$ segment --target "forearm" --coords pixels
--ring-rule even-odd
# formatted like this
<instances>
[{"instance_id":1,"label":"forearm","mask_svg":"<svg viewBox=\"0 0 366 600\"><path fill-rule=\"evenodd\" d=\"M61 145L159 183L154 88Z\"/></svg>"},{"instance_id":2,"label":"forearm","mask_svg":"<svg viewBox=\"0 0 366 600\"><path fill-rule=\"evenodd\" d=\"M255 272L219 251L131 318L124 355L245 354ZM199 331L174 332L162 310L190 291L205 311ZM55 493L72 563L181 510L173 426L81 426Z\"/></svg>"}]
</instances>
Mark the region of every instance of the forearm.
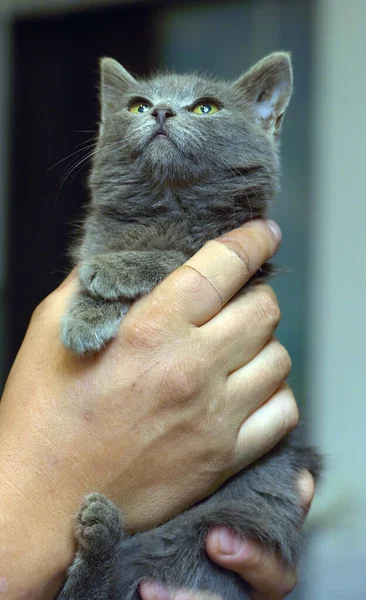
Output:
<instances>
[{"instance_id":1,"label":"forearm","mask_svg":"<svg viewBox=\"0 0 366 600\"><path fill-rule=\"evenodd\" d=\"M49 519L42 518L47 507L44 501L39 502L33 499L25 498L21 489L17 495L9 488L2 491L0 504L1 520L0 547L1 559L0 590L4 599L9 600L17 600L22 597L29 599L45 600L54 598L61 587L68 566L71 562L73 557L72 523L57 518L51 528ZM48 506L52 516L54 511Z\"/></svg>"},{"instance_id":2,"label":"forearm","mask_svg":"<svg viewBox=\"0 0 366 600\"><path fill-rule=\"evenodd\" d=\"M37 522L37 511L33 511L33 506L27 507L22 502L21 511L13 510L16 506L9 507L9 502L13 502L13 498L4 497L0 506L3 524L0 538L2 548L0 586L2 597L7 600L18 600L23 597L29 599L45 600L55 598L63 582L68 564L72 561L72 542L68 549L65 543L69 536L61 539L63 530L58 531L57 544L55 544L55 532L46 531L43 524Z\"/></svg>"},{"instance_id":3,"label":"forearm","mask_svg":"<svg viewBox=\"0 0 366 600\"><path fill-rule=\"evenodd\" d=\"M45 600L55 598L62 584L68 566L72 561L74 553L73 530L73 518L79 502L77 498L63 493L59 489L58 472L54 467L49 469L45 468L46 461L36 459L35 454L30 451L29 438L22 436L20 431L12 431L11 439L1 421L0 434L1 443L0 454L0 479L1 483L0 502L0 585L1 597L5 600L17 600L21 598Z\"/></svg>"}]
</instances>

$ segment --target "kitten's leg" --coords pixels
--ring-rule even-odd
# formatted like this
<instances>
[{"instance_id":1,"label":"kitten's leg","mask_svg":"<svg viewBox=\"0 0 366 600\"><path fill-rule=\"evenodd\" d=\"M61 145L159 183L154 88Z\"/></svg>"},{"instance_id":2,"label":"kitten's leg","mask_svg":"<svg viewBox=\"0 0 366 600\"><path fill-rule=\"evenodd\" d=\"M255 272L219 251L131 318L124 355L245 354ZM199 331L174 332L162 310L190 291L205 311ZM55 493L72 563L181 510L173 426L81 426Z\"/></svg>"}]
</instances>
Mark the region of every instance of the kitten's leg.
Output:
<instances>
[{"instance_id":1,"label":"kitten's leg","mask_svg":"<svg viewBox=\"0 0 366 600\"><path fill-rule=\"evenodd\" d=\"M81 290L75 294L62 323L62 340L65 346L77 354L84 354L99 351L105 344L116 336L123 317L128 310L133 300L149 293L152 288L176 268L184 262L185 258L183 254L172 251L128 251L116 253L107 253L95 256L81 263L79 267L79 278Z\"/></svg>"},{"instance_id":2,"label":"kitten's leg","mask_svg":"<svg viewBox=\"0 0 366 600\"><path fill-rule=\"evenodd\" d=\"M183 253L174 251L150 250L152 251L128 251L100 254L82 262L79 267L79 278L81 286L90 296L107 300L117 300L122 298L133 300L147 294L165 277L185 262L186 258Z\"/></svg>"},{"instance_id":3,"label":"kitten's leg","mask_svg":"<svg viewBox=\"0 0 366 600\"><path fill-rule=\"evenodd\" d=\"M122 590L137 589L140 581L144 579L156 579L173 588L217 593L223 600L248 600L250 596L249 586L236 574L221 568L210 561L204 549L207 534L213 526L222 524L229 527L245 539L257 539L270 552L282 557L284 564L296 565L302 543L301 527L305 514L299 498L297 487L298 474L305 469L309 470L316 480L321 466L321 460L317 452L302 442L301 431L295 431L282 443L265 457L232 478L210 497L155 530L139 534L139 543L133 549L133 537L120 544L115 573L127 574L117 580L123 582Z\"/></svg>"},{"instance_id":4,"label":"kitten's leg","mask_svg":"<svg viewBox=\"0 0 366 600\"><path fill-rule=\"evenodd\" d=\"M64 345L76 354L82 355L88 353L99 351L106 343L117 335L120 324L130 305L130 301L122 302L106 302L101 299L95 299L86 294L78 291L72 298L68 309L63 318L61 326L61 338Z\"/></svg>"},{"instance_id":5,"label":"kitten's leg","mask_svg":"<svg viewBox=\"0 0 366 600\"><path fill-rule=\"evenodd\" d=\"M119 542L126 537L123 532L121 518L116 506L103 495L96 493L89 495L85 500L78 514L77 521L76 535L78 543L78 549L75 559L68 572L67 580L58 600L108 600L108 595L111 577L114 569Z\"/></svg>"}]
</instances>

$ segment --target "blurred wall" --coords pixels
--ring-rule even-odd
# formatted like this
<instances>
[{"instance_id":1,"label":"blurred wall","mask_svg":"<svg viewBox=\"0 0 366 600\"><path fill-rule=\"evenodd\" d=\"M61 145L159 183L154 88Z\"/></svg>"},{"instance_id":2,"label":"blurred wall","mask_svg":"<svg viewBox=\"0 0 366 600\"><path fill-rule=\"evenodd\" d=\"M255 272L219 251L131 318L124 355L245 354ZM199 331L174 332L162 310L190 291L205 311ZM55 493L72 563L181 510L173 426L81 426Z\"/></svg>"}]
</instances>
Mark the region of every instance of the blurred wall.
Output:
<instances>
[{"instance_id":1,"label":"blurred wall","mask_svg":"<svg viewBox=\"0 0 366 600\"><path fill-rule=\"evenodd\" d=\"M308 371L311 426L315 438L327 454L328 470L319 496L318 515L323 528L313 539L310 555L307 598L319 600L345 599L360 600L366 597L366 348L366 280L364 260L366 255L366 196L365 192L366 132L365 100L366 96L366 2L362 0L318 0L315 13L313 122L312 153L313 165L310 260L310 274L309 367Z\"/></svg>"}]
</instances>

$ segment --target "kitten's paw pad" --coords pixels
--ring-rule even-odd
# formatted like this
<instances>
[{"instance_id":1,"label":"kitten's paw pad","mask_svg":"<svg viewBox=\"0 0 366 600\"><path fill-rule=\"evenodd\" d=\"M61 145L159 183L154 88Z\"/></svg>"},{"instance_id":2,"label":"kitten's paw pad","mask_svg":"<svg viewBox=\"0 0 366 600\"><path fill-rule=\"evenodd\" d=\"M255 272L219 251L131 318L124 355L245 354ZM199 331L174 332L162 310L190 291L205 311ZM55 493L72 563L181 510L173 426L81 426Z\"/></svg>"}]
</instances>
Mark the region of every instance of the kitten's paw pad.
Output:
<instances>
[{"instance_id":1,"label":"kitten's paw pad","mask_svg":"<svg viewBox=\"0 0 366 600\"><path fill-rule=\"evenodd\" d=\"M122 524L120 515L118 509L111 501L101 494L95 493L87 496L79 512L77 519L76 535L80 549L85 553L96 555L104 554L122 538Z\"/></svg>"},{"instance_id":2,"label":"kitten's paw pad","mask_svg":"<svg viewBox=\"0 0 366 600\"><path fill-rule=\"evenodd\" d=\"M61 328L61 338L64 345L75 354L82 355L98 352L100 350L117 335L122 319L129 307L125 304L119 303L107 303L100 300L99 301L82 294L78 294L73 298L68 310L62 321Z\"/></svg>"}]
</instances>

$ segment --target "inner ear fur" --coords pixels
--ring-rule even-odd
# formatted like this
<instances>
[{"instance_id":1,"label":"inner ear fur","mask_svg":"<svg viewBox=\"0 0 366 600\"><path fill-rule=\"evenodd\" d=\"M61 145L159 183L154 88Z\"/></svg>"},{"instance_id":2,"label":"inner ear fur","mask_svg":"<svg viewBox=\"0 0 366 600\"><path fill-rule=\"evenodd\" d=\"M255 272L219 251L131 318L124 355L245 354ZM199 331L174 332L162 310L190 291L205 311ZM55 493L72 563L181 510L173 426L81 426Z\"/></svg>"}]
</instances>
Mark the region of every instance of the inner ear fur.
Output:
<instances>
[{"instance_id":1,"label":"inner ear fur","mask_svg":"<svg viewBox=\"0 0 366 600\"><path fill-rule=\"evenodd\" d=\"M272 135L279 135L284 114L287 108L292 94L293 78L290 52L275 52L264 58L255 65L247 72L242 75L233 85L239 92L252 109L256 120L266 132Z\"/></svg>"}]
</instances>

